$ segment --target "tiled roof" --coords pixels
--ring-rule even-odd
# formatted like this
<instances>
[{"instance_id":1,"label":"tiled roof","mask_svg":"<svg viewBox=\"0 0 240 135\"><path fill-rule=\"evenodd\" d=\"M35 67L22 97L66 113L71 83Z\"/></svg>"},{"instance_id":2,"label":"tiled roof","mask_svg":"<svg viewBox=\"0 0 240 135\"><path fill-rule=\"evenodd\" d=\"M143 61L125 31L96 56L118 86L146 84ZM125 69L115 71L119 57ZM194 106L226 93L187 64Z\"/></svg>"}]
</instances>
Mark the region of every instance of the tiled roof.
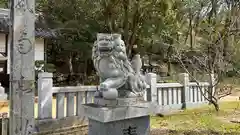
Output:
<instances>
[{"instance_id":1,"label":"tiled roof","mask_svg":"<svg viewBox=\"0 0 240 135\"><path fill-rule=\"evenodd\" d=\"M52 30L48 28L44 28L40 26L47 26L43 23L45 22L40 20L43 20L38 18L40 17L37 17L35 24L35 33L36 37L50 38L54 38L57 37L55 32ZM8 11L9 13L8 9L0 9L0 33L8 33L9 31L10 20L9 18Z\"/></svg>"},{"instance_id":2,"label":"tiled roof","mask_svg":"<svg viewBox=\"0 0 240 135\"><path fill-rule=\"evenodd\" d=\"M36 37L51 38L56 37L56 35L54 31L49 29L45 29L37 27L37 24L35 28L35 33ZM10 22L9 19L4 18L0 18L0 32L4 33L8 33L9 31L9 26ZM36 23L38 23L37 21Z\"/></svg>"}]
</instances>

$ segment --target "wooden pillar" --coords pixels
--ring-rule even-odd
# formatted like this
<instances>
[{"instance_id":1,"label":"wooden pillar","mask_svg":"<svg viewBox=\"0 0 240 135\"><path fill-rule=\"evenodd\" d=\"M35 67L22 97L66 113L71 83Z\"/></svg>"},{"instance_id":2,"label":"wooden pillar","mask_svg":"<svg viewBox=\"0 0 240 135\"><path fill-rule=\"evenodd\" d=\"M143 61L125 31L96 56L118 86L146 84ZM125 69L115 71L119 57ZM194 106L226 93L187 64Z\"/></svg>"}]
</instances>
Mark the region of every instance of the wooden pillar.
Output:
<instances>
[{"instance_id":1,"label":"wooden pillar","mask_svg":"<svg viewBox=\"0 0 240 135\"><path fill-rule=\"evenodd\" d=\"M12 26L11 24L10 30L11 34L10 61L10 121L10 135L31 135L33 131L34 127L34 97L35 85L34 87L35 79L35 71L34 55L35 33L35 0L11 0L11 13L10 17Z\"/></svg>"}]
</instances>

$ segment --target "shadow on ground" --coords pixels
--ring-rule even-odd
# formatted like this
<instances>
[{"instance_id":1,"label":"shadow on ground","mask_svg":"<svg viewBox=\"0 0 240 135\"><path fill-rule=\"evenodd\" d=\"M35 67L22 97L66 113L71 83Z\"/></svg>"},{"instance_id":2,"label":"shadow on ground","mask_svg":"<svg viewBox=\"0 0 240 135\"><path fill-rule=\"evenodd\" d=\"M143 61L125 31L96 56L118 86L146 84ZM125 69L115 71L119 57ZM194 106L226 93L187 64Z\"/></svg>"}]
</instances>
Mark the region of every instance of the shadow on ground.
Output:
<instances>
[{"instance_id":1,"label":"shadow on ground","mask_svg":"<svg viewBox=\"0 0 240 135\"><path fill-rule=\"evenodd\" d=\"M181 130L176 130L160 129L153 129L152 128L151 133L150 135L240 135L240 132L231 132L227 133L221 132L211 131L205 130L207 131L203 130L201 131Z\"/></svg>"}]
</instances>

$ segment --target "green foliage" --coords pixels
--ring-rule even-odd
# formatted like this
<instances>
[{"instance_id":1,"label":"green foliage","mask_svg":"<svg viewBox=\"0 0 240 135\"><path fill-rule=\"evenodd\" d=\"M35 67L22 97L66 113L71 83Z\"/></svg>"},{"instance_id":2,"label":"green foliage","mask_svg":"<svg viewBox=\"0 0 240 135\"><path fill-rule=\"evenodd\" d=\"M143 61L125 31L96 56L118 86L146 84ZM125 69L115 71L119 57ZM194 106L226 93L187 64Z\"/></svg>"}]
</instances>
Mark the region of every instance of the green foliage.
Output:
<instances>
[{"instance_id":1,"label":"green foliage","mask_svg":"<svg viewBox=\"0 0 240 135\"><path fill-rule=\"evenodd\" d=\"M69 68L69 74L72 75L79 72L85 74L86 78L93 73L87 71L87 69L91 69L93 68L89 61L91 61L91 48L98 32L117 32L122 34L130 53L132 44L137 44L145 50L153 45L156 47L148 51L157 50L153 53L159 53L162 49L161 45L158 47L158 42L156 42L160 36L161 31L167 31L168 28L173 28L170 26L165 28L163 18L165 17L171 20L173 19L166 14L170 14L167 11L173 7L174 2L170 1L167 2L163 1L148 1L142 0L138 1L136 0L132 1L126 0L122 1L114 0L89 1L79 0L61 0L55 1L37 0L37 11L42 12L45 19L48 25L47 27L54 29L58 33L58 38L55 42L51 41L52 45L48 50L49 61L57 65L62 65L67 64ZM83 68L75 69L76 65ZM142 51L146 54L148 52ZM160 22L153 25L156 22ZM151 39L154 38L154 41Z\"/></svg>"},{"instance_id":2,"label":"green foliage","mask_svg":"<svg viewBox=\"0 0 240 135\"><path fill-rule=\"evenodd\" d=\"M49 63L45 63L45 61L41 60L37 60L39 61L35 61L35 65L37 73L38 72L43 72L43 71L52 73L56 71L55 66L54 64Z\"/></svg>"},{"instance_id":3,"label":"green foliage","mask_svg":"<svg viewBox=\"0 0 240 135\"><path fill-rule=\"evenodd\" d=\"M0 8L8 8L8 0L0 0Z\"/></svg>"},{"instance_id":4,"label":"green foliage","mask_svg":"<svg viewBox=\"0 0 240 135\"><path fill-rule=\"evenodd\" d=\"M141 55L149 55L149 61L156 61L160 63L167 63L176 62L175 57L179 57L179 55L186 55L190 54L191 58L196 57L202 61L195 62L191 70L196 70L200 72L209 72L213 70L217 73L228 72L227 66L234 63L239 63L237 55L239 46L239 40L237 32L231 30L239 27L234 22L239 11L239 2L219 0L185 0L181 1L175 0L121 0L91 0L87 1L83 0L37 0L37 12L42 12L43 16L47 23L45 27L53 29L58 33L58 39L49 41L52 45L48 49L48 57L51 64L60 65L68 64L68 70L70 75L81 73L87 76L93 74L87 70L92 69L91 58L91 48L98 32L121 33L127 46L128 54L130 57L132 46L138 44ZM194 60L189 57L190 60Z\"/></svg>"}]
</instances>

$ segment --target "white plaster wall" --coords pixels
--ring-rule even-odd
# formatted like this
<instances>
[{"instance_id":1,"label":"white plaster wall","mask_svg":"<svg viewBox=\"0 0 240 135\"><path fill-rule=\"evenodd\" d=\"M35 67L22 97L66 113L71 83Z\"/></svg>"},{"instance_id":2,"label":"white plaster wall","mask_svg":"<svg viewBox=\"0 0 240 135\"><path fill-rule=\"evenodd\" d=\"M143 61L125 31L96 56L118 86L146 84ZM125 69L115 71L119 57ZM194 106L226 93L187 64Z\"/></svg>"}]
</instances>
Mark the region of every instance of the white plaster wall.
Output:
<instances>
[{"instance_id":1,"label":"white plaster wall","mask_svg":"<svg viewBox=\"0 0 240 135\"><path fill-rule=\"evenodd\" d=\"M5 34L0 33L0 52L5 52L5 41L6 43L5 38Z\"/></svg>"},{"instance_id":2,"label":"white plaster wall","mask_svg":"<svg viewBox=\"0 0 240 135\"><path fill-rule=\"evenodd\" d=\"M35 41L35 60L44 60L44 39L40 38L36 38Z\"/></svg>"},{"instance_id":3,"label":"white plaster wall","mask_svg":"<svg viewBox=\"0 0 240 135\"><path fill-rule=\"evenodd\" d=\"M9 43L8 41L8 47L7 45L8 51L8 55L7 58L8 56L7 65L7 74L10 74L10 39L11 35L9 33L8 39Z\"/></svg>"}]
</instances>

